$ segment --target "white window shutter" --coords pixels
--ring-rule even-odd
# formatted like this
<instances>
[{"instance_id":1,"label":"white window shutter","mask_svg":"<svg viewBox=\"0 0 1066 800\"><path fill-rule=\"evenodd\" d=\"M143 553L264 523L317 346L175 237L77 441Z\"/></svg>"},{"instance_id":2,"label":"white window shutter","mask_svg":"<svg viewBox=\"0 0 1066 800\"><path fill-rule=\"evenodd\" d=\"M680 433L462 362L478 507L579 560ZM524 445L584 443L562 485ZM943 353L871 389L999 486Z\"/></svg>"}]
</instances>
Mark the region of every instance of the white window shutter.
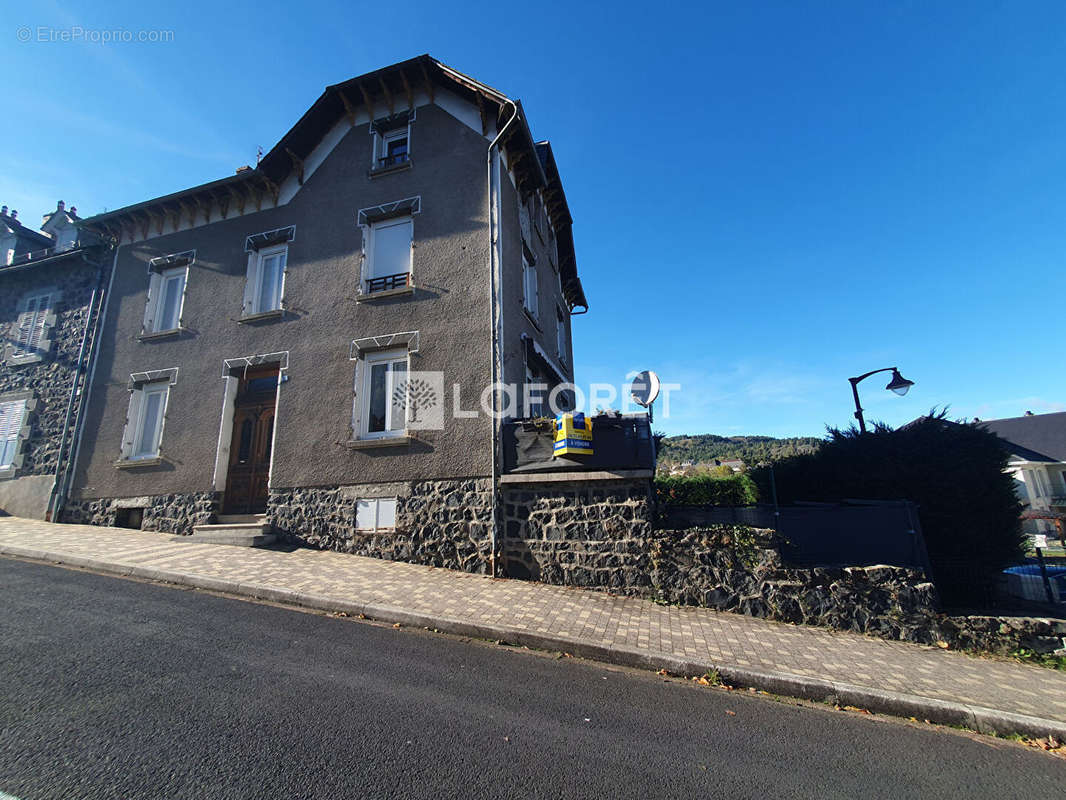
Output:
<instances>
[{"instance_id":1,"label":"white window shutter","mask_svg":"<svg viewBox=\"0 0 1066 800\"><path fill-rule=\"evenodd\" d=\"M535 317L539 317L539 290L536 269L533 264L525 263L524 275L526 306L529 312Z\"/></svg>"},{"instance_id":2,"label":"white window shutter","mask_svg":"<svg viewBox=\"0 0 1066 800\"><path fill-rule=\"evenodd\" d=\"M413 225L410 218L397 221L388 221L376 224L373 229L372 260L368 277L375 278L410 272L411 266L413 232Z\"/></svg>"},{"instance_id":3,"label":"white window shutter","mask_svg":"<svg viewBox=\"0 0 1066 800\"><path fill-rule=\"evenodd\" d=\"M259 260L257 251L252 251L248 256L248 260L246 278L246 282L242 308L242 314L247 315L255 313L255 302Z\"/></svg>"},{"instance_id":4,"label":"white window shutter","mask_svg":"<svg viewBox=\"0 0 1066 800\"><path fill-rule=\"evenodd\" d=\"M377 527L385 529L391 528L395 528L396 522L396 498L383 498L378 500Z\"/></svg>"},{"instance_id":5,"label":"white window shutter","mask_svg":"<svg viewBox=\"0 0 1066 800\"><path fill-rule=\"evenodd\" d=\"M28 308L20 314L18 320L18 329L16 342L14 350L14 355L19 356L27 353L35 316L35 310Z\"/></svg>"},{"instance_id":6,"label":"white window shutter","mask_svg":"<svg viewBox=\"0 0 1066 800\"><path fill-rule=\"evenodd\" d=\"M524 241L528 242L532 241L530 215L527 203L519 201L519 217L521 234Z\"/></svg>"},{"instance_id":7,"label":"white window shutter","mask_svg":"<svg viewBox=\"0 0 1066 800\"><path fill-rule=\"evenodd\" d=\"M530 269L532 286L533 308L533 312L534 316L539 317L539 282L535 266L531 265Z\"/></svg>"},{"instance_id":8,"label":"white window shutter","mask_svg":"<svg viewBox=\"0 0 1066 800\"><path fill-rule=\"evenodd\" d=\"M130 400L121 445L121 452L122 458L129 458L133 455L134 440L136 433L136 427L140 409L140 403L143 395L141 391L135 389L130 394Z\"/></svg>"},{"instance_id":9,"label":"white window shutter","mask_svg":"<svg viewBox=\"0 0 1066 800\"><path fill-rule=\"evenodd\" d=\"M155 307L157 304L154 299L158 296L161 275L154 271L150 273L142 331L144 333L149 333L155 331Z\"/></svg>"},{"instance_id":10,"label":"white window shutter","mask_svg":"<svg viewBox=\"0 0 1066 800\"><path fill-rule=\"evenodd\" d=\"M18 331L15 350L15 355L24 355L28 353L39 309L40 297L31 297L26 300L25 307L18 320Z\"/></svg>"},{"instance_id":11,"label":"white window shutter","mask_svg":"<svg viewBox=\"0 0 1066 800\"><path fill-rule=\"evenodd\" d=\"M0 403L0 441L11 439L17 437L22 426L22 420L25 404L23 400L17 400Z\"/></svg>"},{"instance_id":12,"label":"white window shutter","mask_svg":"<svg viewBox=\"0 0 1066 800\"><path fill-rule=\"evenodd\" d=\"M21 400L0 403L0 468L8 468L12 466L17 466L18 439L23 425L26 408L25 402Z\"/></svg>"}]
</instances>

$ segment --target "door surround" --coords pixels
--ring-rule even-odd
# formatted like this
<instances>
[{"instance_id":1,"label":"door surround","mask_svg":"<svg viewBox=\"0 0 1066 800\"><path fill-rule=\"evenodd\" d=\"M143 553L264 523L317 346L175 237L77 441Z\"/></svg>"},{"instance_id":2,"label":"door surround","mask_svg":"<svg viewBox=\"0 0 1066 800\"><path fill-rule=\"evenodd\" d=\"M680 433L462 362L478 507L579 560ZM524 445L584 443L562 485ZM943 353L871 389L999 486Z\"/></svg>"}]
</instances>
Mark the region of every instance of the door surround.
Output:
<instances>
[{"instance_id":1,"label":"door surround","mask_svg":"<svg viewBox=\"0 0 1066 800\"><path fill-rule=\"evenodd\" d=\"M215 491L224 494L227 485L236 401L240 383L247 371L257 367L276 366L278 370L278 384L275 399L275 420L280 399L281 387L286 382L289 357L288 351L225 359L222 364L223 394L220 418L220 425L212 483ZM269 474L272 479L277 431L275 423L270 449L270 467ZM268 489L271 485L268 478Z\"/></svg>"}]
</instances>

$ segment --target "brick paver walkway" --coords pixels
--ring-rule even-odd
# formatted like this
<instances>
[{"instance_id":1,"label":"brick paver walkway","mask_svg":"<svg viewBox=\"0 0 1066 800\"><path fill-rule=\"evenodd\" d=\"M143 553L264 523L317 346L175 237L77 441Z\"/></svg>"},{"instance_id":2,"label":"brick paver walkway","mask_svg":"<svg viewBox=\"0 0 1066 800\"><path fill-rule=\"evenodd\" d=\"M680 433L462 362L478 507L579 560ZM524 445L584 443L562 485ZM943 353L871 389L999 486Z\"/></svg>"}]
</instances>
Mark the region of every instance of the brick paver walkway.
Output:
<instances>
[{"instance_id":1,"label":"brick paver walkway","mask_svg":"<svg viewBox=\"0 0 1066 800\"><path fill-rule=\"evenodd\" d=\"M704 609L659 606L644 600L611 596L601 592L484 577L434 568L306 549L287 552L182 542L164 534L0 518L0 553L28 549L106 561L117 566L146 567L276 589L310 593L347 603L372 604L484 626L504 626L538 635L570 637L601 646L639 649L653 656L666 656L814 678L1066 722L1066 673L1001 660L981 659L937 649L814 628L788 625Z\"/></svg>"}]
</instances>

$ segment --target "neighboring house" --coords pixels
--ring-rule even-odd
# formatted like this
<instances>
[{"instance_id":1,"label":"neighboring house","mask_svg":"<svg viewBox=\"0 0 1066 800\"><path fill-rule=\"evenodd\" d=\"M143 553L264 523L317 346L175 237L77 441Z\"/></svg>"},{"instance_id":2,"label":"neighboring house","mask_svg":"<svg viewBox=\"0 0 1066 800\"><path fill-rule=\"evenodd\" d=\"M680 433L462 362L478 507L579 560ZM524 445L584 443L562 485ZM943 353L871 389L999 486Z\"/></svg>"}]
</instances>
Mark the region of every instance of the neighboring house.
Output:
<instances>
[{"instance_id":1,"label":"neighboring house","mask_svg":"<svg viewBox=\"0 0 1066 800\"><path fill-rule=\"evenodd\" d=\"M186 533L218 514L263 513L282 532L320 547L484 570L494 542L498 425L478 408L482 390L496 379L515 384L541 380L550 387L573 380L571 314L588 310L576 267L569 211L551 146L533 139L520 103L426 55L329 87L254 169L87 219L81 225L114 243L116 264L68 520ZM537 415L543 408L536 401L510 407L510 416Z\"/></svg>"},{"instance_id":2,"label":"neighboring house","mask_svg":"<svg viewBox=\"0 0 1066 800\"><path fill-rule=\"evenodd\" d=\"M981 421L981 425L1007 441L1011 455L1008 468L1015 480L1016 491L1027 512L1066 513L1066 412L1044 414L1029 414L1019 417L996 420ZM1055 523L1049 520L1027 519L1024 524L1029 533L1056 533Z\"/></svg>"},{"instance_id":3,"label":"neighboring house","mask_svg":"<svg viewBox=\"0 0 1066 800\"><path fill-rule=\"evenodd\" d=\"M4 338L0 352L0 511L43 520L57 506L68 474L84 395L82 391L92 350L101 294L109 267L104 247L90 234L78 235L76 210L59 202L55 211L45 215L40 232L26 227L6 205L0 211L0 334Z\"/></svg>"},{"instance_id":4,"label":"neighboring house","mask_svg":"<svg viewBox=\"0 0 1066 800\"><path fill-rule=\"evenodd\" d=\"M741 459L736 458L732 459L715 459L715 466L725 466L735 473L739 473L745 471L745 462Z\"/></svg>"}]
</instances>

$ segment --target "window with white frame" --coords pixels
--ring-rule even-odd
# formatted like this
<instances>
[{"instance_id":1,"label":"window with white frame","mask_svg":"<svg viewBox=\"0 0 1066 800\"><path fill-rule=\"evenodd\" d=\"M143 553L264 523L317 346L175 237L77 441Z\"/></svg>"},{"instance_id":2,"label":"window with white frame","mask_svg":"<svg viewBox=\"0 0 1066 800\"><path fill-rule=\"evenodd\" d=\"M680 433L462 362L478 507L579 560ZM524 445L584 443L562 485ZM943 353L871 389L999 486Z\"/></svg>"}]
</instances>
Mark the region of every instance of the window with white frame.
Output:
<instances>
[{"instance_id":1,"label":"window with white frame","mask_svg":"<svg viewBox=\"0 0 1066 800\"><path fill-rule=\"evenodd\" d=\"M249 265L244 308L244 314L249 315L262 314L282 309L285 271L287 263L288 244L281 244L253 251L249 254Z\"/></svg>"},{"instance_id":2,"label":"window with white frame","mask_svg":"<svg viewBox=\"0 0 1066 800\"><path fill-rule=\"evenodd\" d=\"M405 215L372 222L369 226L369 239L367 249L366 288L367 293L407 287L410 283L412 264L413 218L409 215Z\"/></svg>"},{"instance_id":3,"label":"window with white frame","mask_svg":"<svg viewBox=\"0 0 1066 800\"><path fill-rule=\"evenodd\" d=\"M538 278L536 268L531 259L524 252L523 257L523 284L524 304L526 309L534 319L538 318L539 314L539 293Z\"/></svg>"},{"instance_id":4,"label":"window with white frame","mask_svg":"<svg viewBox=\"0 0 1066 800\"><path fill-rule=\"evenodd\" d=\"M180 329L188 269L187 264L167 269L152 272L150 278L144 329L148 333L158 333Z\"/></svg>"},{"instance_id":5,"label":"window with white frame","mask_svg":"<svg viewBox=\"0 0 1066 800\"><path fill-rule=\"evenodd\" d=\"M39 358L48 348L47 333L55 321L52 305L54 300L54 292L44 292L27 296L22 301L11 352L12 360Z\"/></svg>"},{"instance_id":6,"label":"window with white frame","mask_svg":"<svg viewBox=\"0 0 1066 800\"><path fill-rule=\"evenodd\" d=\"M158 458L160 453L161 439L170 385L169 381L140 384L132 391L122 447L123 459L132 461Z\"/></svg>"},{"instance_id":7,"label":"window with white frame","mask_svg":"<svg viewBox=\"0 0 1066 800\"><path fill-rule=\"evenodd\" d=\"M561 309L557 309L556 327L557 341L557 349L559 357L563 361L567 360L568 350L567 346L566 327L565 317Z\"/></svg>"},{"instance_id":8,"label":"window with white frame","mask_svg":"<svg viewBox=\"0 0 1066 800\"><path fill-rule=\"evenodd\" d=\"M370 531L388 529L394 529L396 525L396 512L397 498L373 498L361 499L357 500L356 517L356 526L357 530Z\"/></svg>"},{"instance_id":9,"label":"window with white frame","mask_svg":"<svg viewBox=\"0 0 1066 800\"><path fill-rule=\"evenodd\" d=\"M16 460L19 454L19 447L27 410L26 400L21 399L0 401L0 470L11 469L16 466Z\"/></svg>"},{"instance_id":10,"label":"window with white frame","mask_svg":"<svg viewBox=\"0 0 1066 800\"><path fill-rule=\"evenodd\" d=\"M395 166L406 163L409 157L409 128L405 126L377 134L377 154L375 167L380 169Z\"/></svg>"},{"instance_id":11,"label":"window with white frame","mask_svg":"<svg viewBox=\"0 0 1066 800\"><path fill-rule=\"evenodd\" d=\"M362 384L356 398L361 398L359 411L360 417L359 438L384 438L403 435L406 429L408 352L404 350L389 351L367 353L361 362Z\"/></svg>"}]
</instances>

